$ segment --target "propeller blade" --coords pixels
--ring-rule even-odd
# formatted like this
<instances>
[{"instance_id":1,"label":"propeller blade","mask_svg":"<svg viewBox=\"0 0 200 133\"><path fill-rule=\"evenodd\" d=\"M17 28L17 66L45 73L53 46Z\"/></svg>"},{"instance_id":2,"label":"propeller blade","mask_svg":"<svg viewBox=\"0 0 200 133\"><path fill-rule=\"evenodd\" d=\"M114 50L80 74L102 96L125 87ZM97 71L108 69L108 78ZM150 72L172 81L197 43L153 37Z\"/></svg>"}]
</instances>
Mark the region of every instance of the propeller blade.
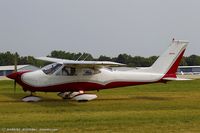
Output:
<instances>
[{"instance_id":1,"label":"propeller blade","mask_svg":"<svg viewBox=\"0 0 200 133\"><path fill-rule=\"evenodd\" d=\"M15 53L14 64L14 72L17 72L17 52ZM14 95L16 92L16 83L17 83L15 79L14 81Z\"/></svg>"},{"instance_id":2,"label":"propeller blade","mask_svg":"<svg viewBox=\"0 0 200 133\"><path fill-rule=\"evenodd\" d=\"M17 53L15 53L14 66L14 72L17 72Z\"/></svg>"},{"instance_id":3,"label":"propeller blade","mask_svg":"<svg viewBox=\"0 0 200 133\"><path fill-rule=\"evenodd\" d=\"M16 94L16 80L14 80L14 94Z\"/></svg>"}]
</instances>

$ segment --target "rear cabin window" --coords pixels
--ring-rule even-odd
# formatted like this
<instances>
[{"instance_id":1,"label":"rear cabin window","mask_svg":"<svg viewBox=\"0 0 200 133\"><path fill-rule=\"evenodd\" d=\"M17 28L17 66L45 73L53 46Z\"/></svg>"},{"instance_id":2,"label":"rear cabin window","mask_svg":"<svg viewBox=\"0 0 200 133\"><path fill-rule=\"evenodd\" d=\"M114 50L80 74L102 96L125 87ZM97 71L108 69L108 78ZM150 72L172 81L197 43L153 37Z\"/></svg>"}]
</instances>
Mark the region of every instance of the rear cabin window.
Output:
<instances>
[{"instance_id":1,"label":"rear cabin window","mask_svg":"<svg viewBox=\"0 0 200 133\"><path fill-rule=\"evenodd\" d=\"M92 69L83 69L83 75L87 76L88 75L93 75L94 74L94 70Z\"/></svg>"}]
</instances>

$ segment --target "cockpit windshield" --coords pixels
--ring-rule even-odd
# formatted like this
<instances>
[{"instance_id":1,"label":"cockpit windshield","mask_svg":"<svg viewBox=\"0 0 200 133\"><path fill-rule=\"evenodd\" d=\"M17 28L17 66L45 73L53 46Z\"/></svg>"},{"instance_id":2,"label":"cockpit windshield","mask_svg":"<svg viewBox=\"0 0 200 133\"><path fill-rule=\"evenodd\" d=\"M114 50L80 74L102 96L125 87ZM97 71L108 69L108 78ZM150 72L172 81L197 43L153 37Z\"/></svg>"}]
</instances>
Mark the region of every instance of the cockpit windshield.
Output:
<instances>
[{"instance_id":1,"label":"cockpit windshield","mask_svg":"<svg viewBox=\"0 0 200 133\"><path fill-rule=\"evenodd\" d=\"M42 68L42 70L45 74L50 75L57 71L57 70L63 65L58 63L55 63L48 65Z\"/></svg>"}]
</instances>

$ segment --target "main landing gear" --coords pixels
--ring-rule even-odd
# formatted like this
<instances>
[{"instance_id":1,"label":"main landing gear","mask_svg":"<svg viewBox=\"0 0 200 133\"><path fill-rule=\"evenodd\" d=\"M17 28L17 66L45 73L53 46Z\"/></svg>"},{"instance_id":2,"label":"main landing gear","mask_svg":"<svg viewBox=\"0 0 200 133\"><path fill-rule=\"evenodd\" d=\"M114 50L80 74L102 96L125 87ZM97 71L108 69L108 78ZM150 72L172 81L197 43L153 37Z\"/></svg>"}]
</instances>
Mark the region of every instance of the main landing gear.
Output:
<instances>
[{"instance_id":1,"label":"main landing gear","mask_svg":"<svg viewBox=\"0 0 200 133\"><path fill-rule=\"evenodd\" d=\"M87 94L82 91L78 91L80 92L61 92L57 94L59 96L64 99L68 99L75 100L80 102L84 102L93 100L97 98L98 97L94 94Z\"/></svg>"}]
</instances>

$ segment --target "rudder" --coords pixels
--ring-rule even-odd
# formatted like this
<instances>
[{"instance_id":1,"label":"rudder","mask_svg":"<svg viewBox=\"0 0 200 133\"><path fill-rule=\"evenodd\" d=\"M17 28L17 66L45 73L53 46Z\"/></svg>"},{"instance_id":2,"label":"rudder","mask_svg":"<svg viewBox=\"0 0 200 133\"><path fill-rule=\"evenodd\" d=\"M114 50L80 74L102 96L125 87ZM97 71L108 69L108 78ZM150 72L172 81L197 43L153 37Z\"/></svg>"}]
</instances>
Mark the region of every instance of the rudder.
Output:
<instances>
[{"instance_id":1,"label":"rudder","mask_svg":"<svg viewBox=\"0 0 200 133\"><path fill-rule=\"evenodd\" d=\"M187 41L173 40L171 44L167 50L156 60L154 64L150 67L149 72L158 73L160 74L164 74L164 77L162 78L176 78L176 73L180 62L182 58L186 48L188 44L188 42Z\"/></svg>"}]
</instances>

